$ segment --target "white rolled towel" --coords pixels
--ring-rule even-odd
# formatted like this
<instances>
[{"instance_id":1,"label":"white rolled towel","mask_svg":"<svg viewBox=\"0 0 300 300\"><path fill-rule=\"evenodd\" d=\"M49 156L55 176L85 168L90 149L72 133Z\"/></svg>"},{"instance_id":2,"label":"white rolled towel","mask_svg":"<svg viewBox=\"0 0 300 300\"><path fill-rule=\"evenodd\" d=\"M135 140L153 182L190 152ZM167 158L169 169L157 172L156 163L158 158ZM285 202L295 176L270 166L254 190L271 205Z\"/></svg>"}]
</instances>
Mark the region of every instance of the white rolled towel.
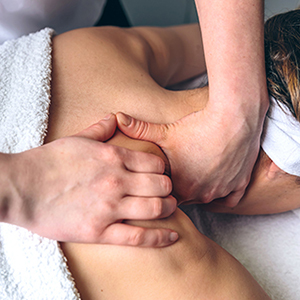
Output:
<instances>
[{"instance_id":1,"label":"white rolled towel","mask_svg":"<svg viewBox=\"0 0 300 300\"><path fill-rule=\"evenodd\" d=\"M46 133L50 100L51 62L51 40L53 33L52 29L47 28L42 31L7 42L0 46L0 152L17 153L42 145ZM56 299L75 300L80 298L71 275L68 270L65 258L57 242L39 236L16 226L0 223L0 300L7 300L41 300Z\"/></svg>"}]
</instances>

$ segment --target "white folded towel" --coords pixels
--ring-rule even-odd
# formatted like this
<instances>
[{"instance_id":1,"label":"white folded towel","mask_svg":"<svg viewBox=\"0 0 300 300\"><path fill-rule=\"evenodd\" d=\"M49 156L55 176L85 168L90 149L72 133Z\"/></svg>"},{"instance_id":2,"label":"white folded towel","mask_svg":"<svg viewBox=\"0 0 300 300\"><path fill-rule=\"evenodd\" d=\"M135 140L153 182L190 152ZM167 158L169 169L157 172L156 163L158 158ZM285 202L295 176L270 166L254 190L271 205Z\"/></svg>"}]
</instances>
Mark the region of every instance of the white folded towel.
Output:
<instances>
[{"instance_id":1,"label":"white folded towel","mask_svg":"<svg viewBox=\"0 0 300 300\"><path fill-rule=\"evenodd\" d=\"M261 140L261 146L266 153L279 168L291 175L300 176L300 124L292 115L288 108L284 105L275 101L275 99L271 97L270 102L270 108L265 121L264 128Z\"/></svg>"},{"instance_id":2,"label":"white folded towel","mask_svg":"<svg viewBox=\"0 0 300 300\"><path fill-rule=\"evenodd\" d=\"M50 100L51 60L51 38L54 30L45 29L37 33L7 42L0 46L0 152L15 153L42 145L46 133ZM0 300L26 300L61 299L71 300L80 299L62 252L57 242L39 236L16 226L0 223Z\"/></svg>"}]
</instances>

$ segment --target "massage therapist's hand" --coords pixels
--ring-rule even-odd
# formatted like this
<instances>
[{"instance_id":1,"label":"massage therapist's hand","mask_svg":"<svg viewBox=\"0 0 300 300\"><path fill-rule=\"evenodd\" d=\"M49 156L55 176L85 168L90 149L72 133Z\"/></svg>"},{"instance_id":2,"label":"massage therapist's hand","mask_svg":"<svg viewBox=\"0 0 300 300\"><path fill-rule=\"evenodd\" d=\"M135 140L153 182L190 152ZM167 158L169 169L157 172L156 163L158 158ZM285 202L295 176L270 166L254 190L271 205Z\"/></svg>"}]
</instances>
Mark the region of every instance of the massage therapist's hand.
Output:
<instances>
[{"instance_id":1,"label":"massage therapist's hand","mask_svg":"<svg viewBox=\"0 0 300 300\"><path fill-rule=\"evenodd\" d=\"M116 119L113 114L109 119L102 120L76 135L60 139L40 147L19 154L5 155L7 177L2 180L3 186L10 187L5 195L0 199L1 221L17 225L28 229L42 236L61 241L88 243L120 244L125 245L158 247L168 245L174 242L177 237L176 233L167 229L148 229L122 224L123 219L152 219L168 217L176 208L177 201L170 195L172 188L170 179L164 175L164 162L159 158L153 155L140 152L136 152L103 143L112 136L116 128Z\"/></svg>"},{"instance_id":2,"label":"massage therapist's hand","mask_svg":"<svg viewBox=\"0 0 300 300\"><path fill-rule=\"evenodd\" d=\"M118 125L122 132L133 138L146 140L158 144L166 154L170 162L172 179L174 184L174 195L180 203L208 203L217 198L226 197L226 205L232 207L236 205L243 195L248 184L254 164L258 154L261 126L255 131L246 123L242 117L223 115L207 105L204 110L189 115L172 124L156 124L143 122L129 117L121 113L117 113Z\"/></svg>"}]
</instances>

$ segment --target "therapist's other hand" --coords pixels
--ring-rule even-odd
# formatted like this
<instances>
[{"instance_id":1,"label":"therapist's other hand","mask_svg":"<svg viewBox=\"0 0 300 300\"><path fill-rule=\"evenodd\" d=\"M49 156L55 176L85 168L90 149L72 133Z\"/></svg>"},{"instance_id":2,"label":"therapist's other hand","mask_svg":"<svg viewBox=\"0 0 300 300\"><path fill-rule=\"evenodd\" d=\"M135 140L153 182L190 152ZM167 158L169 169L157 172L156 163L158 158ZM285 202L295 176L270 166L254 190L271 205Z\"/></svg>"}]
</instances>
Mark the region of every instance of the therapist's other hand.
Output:
<instances>
[{"instance_id":1,"label":"therapist's other hand","mask_svg":"<svg viewBox=\"0 0 300 300\"><path fill-rule=\"evenodd\" d=\"M223 117L220 113L211 111L206 107L205 109L191 114L171 124L156 124L139 121L122 113L117 113L118 127L123 133L133 138L147 140L155 143L160 146L167 156L170 162L172 179L174 186L173 193L180 203L208 203L217 198L225 198L224 203L230 207L234 207L242 197L249 182L251 174L259 149L260 132L252 132L244 121L235 119L228 125L228 116Z\"/></svg>"},{"instance_id":2,"label":"therapist's other hand","mask_svg":"<svg viewBox=\"0 0 300 300\"><path fill-rule=\"evenodd\" d=\"M167 217L175 211L178 202L170 195L172 188L171 180L164 174L164 161L152 154L131 151L126 149L102 143L113 135L117 124L115 114L110 117L93 125L74 136L63 138L37 148L18 154L13 154L13 177L18 184L15 189L16 200L12 205L11 212L18 212L8 217L8 222L28 229L42 236L60 241L87 243L98 243L153 247L159 247L171 244L177 239L177 234L169 229L152 229L132 226L122 223L123 220L147 220Z\"/></svg>"}]
</instances>

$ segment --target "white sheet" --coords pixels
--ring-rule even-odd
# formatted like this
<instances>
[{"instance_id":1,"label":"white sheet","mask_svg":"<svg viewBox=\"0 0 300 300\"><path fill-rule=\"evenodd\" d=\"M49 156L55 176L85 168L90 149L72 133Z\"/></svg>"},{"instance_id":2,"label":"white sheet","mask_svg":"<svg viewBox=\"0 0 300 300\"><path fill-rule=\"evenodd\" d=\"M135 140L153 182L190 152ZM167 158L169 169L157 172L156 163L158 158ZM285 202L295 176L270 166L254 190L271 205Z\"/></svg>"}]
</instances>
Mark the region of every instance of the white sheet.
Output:
<instances>
[{"instance_id":1,"label":"white sheet","mask_svg":"<svg viewBox=\"0 0 300 300\"><path fill-rule=\"evenodd\" d=\"M277 300L300 300L300 210L291 211L284 213L273 215L249 216L243 216L224 214L217 214L201 211L201 205L184 206L183 209L191 218L198 229L225 249L242 263L259 283L272 299Z\"/></svg>"}]
</instances>

